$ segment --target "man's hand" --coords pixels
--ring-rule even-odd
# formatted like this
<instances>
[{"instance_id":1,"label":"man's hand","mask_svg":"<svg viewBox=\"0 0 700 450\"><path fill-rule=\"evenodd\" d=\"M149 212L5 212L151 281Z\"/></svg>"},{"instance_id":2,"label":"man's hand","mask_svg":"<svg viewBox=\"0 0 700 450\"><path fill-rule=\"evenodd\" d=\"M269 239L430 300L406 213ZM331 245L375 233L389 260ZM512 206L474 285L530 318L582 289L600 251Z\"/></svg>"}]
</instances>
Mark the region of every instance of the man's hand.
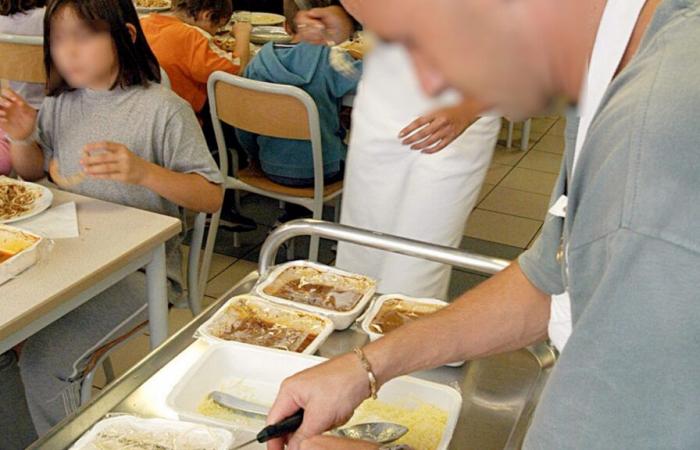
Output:
<instances>
[{"instance_id":1,"label":"man's hand","mask_svg":"<svg viewBox=\"0 0 700 450\"><path fill-rule=\"evenodd\" d=\"M375 450L380 449L378 445L365 441L339 438L330 436L318 436L305 440L301 445L301 450Z\"/></svg>"},{"instance_id":2,"label":"man's hand","mask_svg":"<svg viewBox=\"0 0 700 450\"><path fill-rule=\"evenodd\" d=\"M331 42L338 44L347 40L350 38L354 30L352 19L342 7L338 6L331 6L323 8L316 8L305 11L300 11L295 18L295 22L300 38L304 41L314 44L321 45L325 45Z\"/></svg>"},{"instance_id":3,"label":"man's hand","mask_svg":"<svg viewBox=\"0 0 700 450\"><path fill-rule=\"evenodd\" d=\"M37 115L37 111L33 108L19 95L10 89L2 89L0 97L0 126L10 138L17 141L21 141L30 138L36 126Z\"/></svg>"},{"instance_id":4,"label":"man's hand","mask_svg":"<svg viewBox=\"0 0 700 450\"><path fill-rule=\"evenodd\" d=\"M478 117L480 109L466 102L456 106L443 108L423 116L415 120L400 132L399 137L404 145L410 145L412 150L418 150L424 153L430 154L438 152L450 144L466 130Z\"/></svg>"},{"instance_id":5,"label":"man's hand","mask_svg":"<svg viewBox=\"0 0 700 450\"><path fill-rule=\"evenodd\" d=\"M305 412L303 423L297 432L285 438L289 450L297 450L311 448L332 448L330 447L303 447L303 442L328 430L346 423L352 415L356 407L370 396L367 374L355 354L347 354L292 376L283 382L277 398L268 415L268 424L279 422L303 408ZM282 450L284 446L284 439L276 439L268 443L268 450Z\"/></svg>"},{"instance_id":6,"label":"man's hand","mask_svg":"<svg viewBox=\"0 0 700 450\"><path fill-rule=\"evenodd\" d=\"M83 156L80 162L88 176L97 179L118 181L129 184L142 185L149 174L152 164L136 155L123 145L111 142L100 142L86 145L83 150Z\"/></svg>"}]
</instances>

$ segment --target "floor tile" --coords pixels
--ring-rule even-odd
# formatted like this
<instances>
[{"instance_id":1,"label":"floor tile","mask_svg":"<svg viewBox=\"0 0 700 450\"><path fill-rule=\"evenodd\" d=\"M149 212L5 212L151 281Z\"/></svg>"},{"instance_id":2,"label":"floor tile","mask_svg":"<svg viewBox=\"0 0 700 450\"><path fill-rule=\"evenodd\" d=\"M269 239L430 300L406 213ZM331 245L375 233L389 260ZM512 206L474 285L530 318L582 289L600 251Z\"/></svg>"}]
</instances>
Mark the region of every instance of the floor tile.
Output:
<instances>
[{"instance_id":1,"label":"floor tile","mask_svg":"<svg viewBox=\"0 0 700 450\"><path fill-rule=\"evenodd\" d=\"M565 141L563 137L559 136L549 135L545 135L539 140L533 148L533 151L540 151L558 154L561 155L564 153Z\"/></svg>"},{"instance_id":2,"label":"floor tile","mask_svg":"<svg viewBox=\"0 0 700 450\"><path fill-rule=\"evenodd\" d=\"M481 188L477 202L477 204L481 202L492 190L495 186L495 184L485 183L484 183Z\"/></svg>"},{"instance_id":3,"label":"floor tile","mask_svg":"<svg viewBox=\"0 0 700 450\"><path fill-rule=\"evenodd\" d=\"M457 298L465 292L471 289L487 279L489 277L457 270L453 270L451 276L448 292L448 299L451 301Z\"/></svg>"},{"instance_id":4,"label":"floor tile","mask_svg":"<svg viewBox=\"0 0 700 450\"><path fill-rule=\"evenodd\" d=\"M531 248L534 243L540 235L542 230L542 227L540 227L540 228L528 245L527 247L528 249Z\"/></svg>"},{"instance_id":5,"label":"floor tile","mask_svg":"<svg viewBox=\"0 0 700 450\"><path fill-rule=\"evenodd\" d=\"M538 170L551 173L558 174L561 166L561 155L533 150L528 152L517 165L517 167L522 168Z\"/></svg>"},{"instance_id":6,"label":"floor tile","mask_svg":"<svg viewBox=\"0 0 700 450\"><path fill-rule=\"evenodd\" d=\"M561 136L561 137L565 136L566 124L566 119L562 117L551 127L547 133L549 135L557 136Z\"/></svg>"},{"instance_id":7,"label":"floor tile","mask_svg":"<svg viewBox=\"0 0 700 450\"><path fill-rule=\"evenodd\" d=\"M207 278L208 282L210 280L234 263L236 260L235 258L225 255L214 253L212 256L212 260L210 264L209 276ZM182 248L183 268L187 268L187 259L189 255L189 246L183 244ZM202 251L202 258L203 256L203 249Z\"/></svg>"},{"instance_id":8,"label":"floor tile","mask_svg":"<svg viewBox=\"0 0 700 450\"><path fill-rule=\"evenodd\" d=\"M497 186L484 200L479 206L479 209L492 211L535 220L543 220L547 212L549 201L549 196Z\"/></svg>"},{"instance_id":9,"label":"floor tile","mask_svg":"<svg viewBox=\"0 0 700 450\"><path fill-rule=\"evenodd\" d=\"M513 168L510 166L493 163L489 168L486 175L485 179L485 183L492 185L497 185L507 174Z\"/></svg>"},{"instance_id":10,"label":"floor tile","mask_svg":"<svg viewBox=\"0 0 700 450\"><path fill-rule=\"evenodd\" d=\"M557 179L557 175L551 173L516 167L500 182L499 186L523 191L546 195L550 195Z\"/></svg>"},{"instance_id":11,"label":"floor tile","mask_svg":"<svg viewBox=\"0 0 700 450\"><path fill-rule=\"evenodd\" d=\"M508 260L514 260L523 252L523 248L503 244L465 236L460 244L460 248L476 254L495 257Z\"/></svg>"},{"instance_id":12,"label":"floor tile","mask_svg":"<svg viewBox=\"0 0 700 450\"><path fill-rule=\"evenodd\" d=\"M508 149L501 145L497 145L493 155L492 164L497 164L501 165L514 166L516 165L526 156L526 152L521 151L519 147L515 147Z\"/></svg>"},{"instance_id":13,"label":"floor tile","mask_svg":"<svg viewBox=\"0 0 700 450\"><path fill-rule=\"evenodd\" d=\"M471 214L465 230L465 236L503 244L516 247L524 248L531 240L539 228L542 222L479 209L475 209Z\"/></svg>"},{"instance_id":14,"label":"floor tile","mask_svg":"<svg viewBox=\"0 0 700 450\"><path fill-rule=\"evenodd\" d=\"M208 283L205 292L206 297L219 298L230 289L251 272L257 270L257 264L246 260L239 260L234 264L216 277Z\"/></svg>"}]
</instances>

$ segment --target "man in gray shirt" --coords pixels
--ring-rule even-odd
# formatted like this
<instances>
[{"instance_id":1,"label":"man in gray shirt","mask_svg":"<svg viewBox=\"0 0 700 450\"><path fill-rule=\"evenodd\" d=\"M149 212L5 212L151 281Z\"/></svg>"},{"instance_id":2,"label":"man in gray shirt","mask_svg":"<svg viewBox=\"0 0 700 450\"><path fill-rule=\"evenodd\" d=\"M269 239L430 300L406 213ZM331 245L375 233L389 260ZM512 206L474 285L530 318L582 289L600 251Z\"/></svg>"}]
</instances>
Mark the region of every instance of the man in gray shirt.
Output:
<instances>
[{"instance_id":1,"label":"man in gray shirt","mask_svg":"<svg viewBox=\"0 0 700 450\"><path fill-rule=\"evenodd\" d=\"M546 337L552 294L570 293L573 331L545 389L524 448L551 449L700 448L700 350L700 295L696 292L700 277L700 241L693 229L700 220L700 150L700 132L695 124L700 107L700 5L697 0L646 0L630 38L622 42L625 54L595 113L578 158L575 178L571 176L579 124L574 114L569 117L565 157L551 205L563 194L569 196L564 218L548 214L539 241L508 269L467 293L437 315L410 324L365 347L364 359L350 353L286 380L268 419L274 422L304 407L305 423L290 440L290 449L305 448L365 448L315 435L347 419L355 407L373 391L365 367L370 366L379 386L396 376L466 358L471 359L522 347ZM559 96L577 103L604 9L618 0L575 0L512 2L449 0L437 2L344 0L349 12L385 38L402 41L412 50L425 89L434 93L449 83L468 95L474 95L513 116L532 115ZM268 447L279 450L282 443L277 440Z\"/></svg>"}]
</instances>

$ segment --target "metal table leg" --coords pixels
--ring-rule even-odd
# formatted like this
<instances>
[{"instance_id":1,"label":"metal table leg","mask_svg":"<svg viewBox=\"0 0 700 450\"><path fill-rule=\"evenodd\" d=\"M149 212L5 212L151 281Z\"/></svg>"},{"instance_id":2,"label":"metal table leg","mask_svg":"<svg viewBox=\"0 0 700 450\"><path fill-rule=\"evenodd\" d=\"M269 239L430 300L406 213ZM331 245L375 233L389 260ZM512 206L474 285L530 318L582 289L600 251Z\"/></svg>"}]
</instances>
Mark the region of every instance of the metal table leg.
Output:
<instances>
[{"instance_id":1,"label":"metal table leg","mask_svg":"<svg viewBox=\"0 0 700 450\"><path fill-rule=\"evenodd\" d=\"M153 250L151 260L146 266L148 308L150 335L150 342L152 350L166 340L168 332L168 312L167 281L165 244L162 244Z\"/></svg>"}]
</instances>

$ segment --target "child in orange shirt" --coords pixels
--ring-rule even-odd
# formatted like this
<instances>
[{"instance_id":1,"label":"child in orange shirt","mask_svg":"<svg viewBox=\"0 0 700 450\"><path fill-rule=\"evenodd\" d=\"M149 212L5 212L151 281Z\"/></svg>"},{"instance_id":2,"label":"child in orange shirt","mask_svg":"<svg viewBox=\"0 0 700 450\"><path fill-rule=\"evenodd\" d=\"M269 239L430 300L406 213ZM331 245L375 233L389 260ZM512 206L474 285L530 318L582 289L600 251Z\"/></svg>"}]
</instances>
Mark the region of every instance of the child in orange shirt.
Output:
<instances>
[{"instance_id":1,"label":"child in orange shirt","mask_svg":"<svg viewBox=\"0 0 700 450\"><path fill-rule=\"evenodd\" d=\"M140 20L148 42L158 60L170 79L172 88L178 95L190 103L197 114L201 117L207 98L207 81L212 72L221 71L237 74L244 68L250 57L249 43L251 27L249 23L236 23L231 32L236 39L234 54L240 59L240 64L234 64L231 56L216 46L213 41L212 36L216 31L227 23L232 14L233 8L231 0L177 0L171 13L148 15Z\"/></svg>"}]
</instances>

